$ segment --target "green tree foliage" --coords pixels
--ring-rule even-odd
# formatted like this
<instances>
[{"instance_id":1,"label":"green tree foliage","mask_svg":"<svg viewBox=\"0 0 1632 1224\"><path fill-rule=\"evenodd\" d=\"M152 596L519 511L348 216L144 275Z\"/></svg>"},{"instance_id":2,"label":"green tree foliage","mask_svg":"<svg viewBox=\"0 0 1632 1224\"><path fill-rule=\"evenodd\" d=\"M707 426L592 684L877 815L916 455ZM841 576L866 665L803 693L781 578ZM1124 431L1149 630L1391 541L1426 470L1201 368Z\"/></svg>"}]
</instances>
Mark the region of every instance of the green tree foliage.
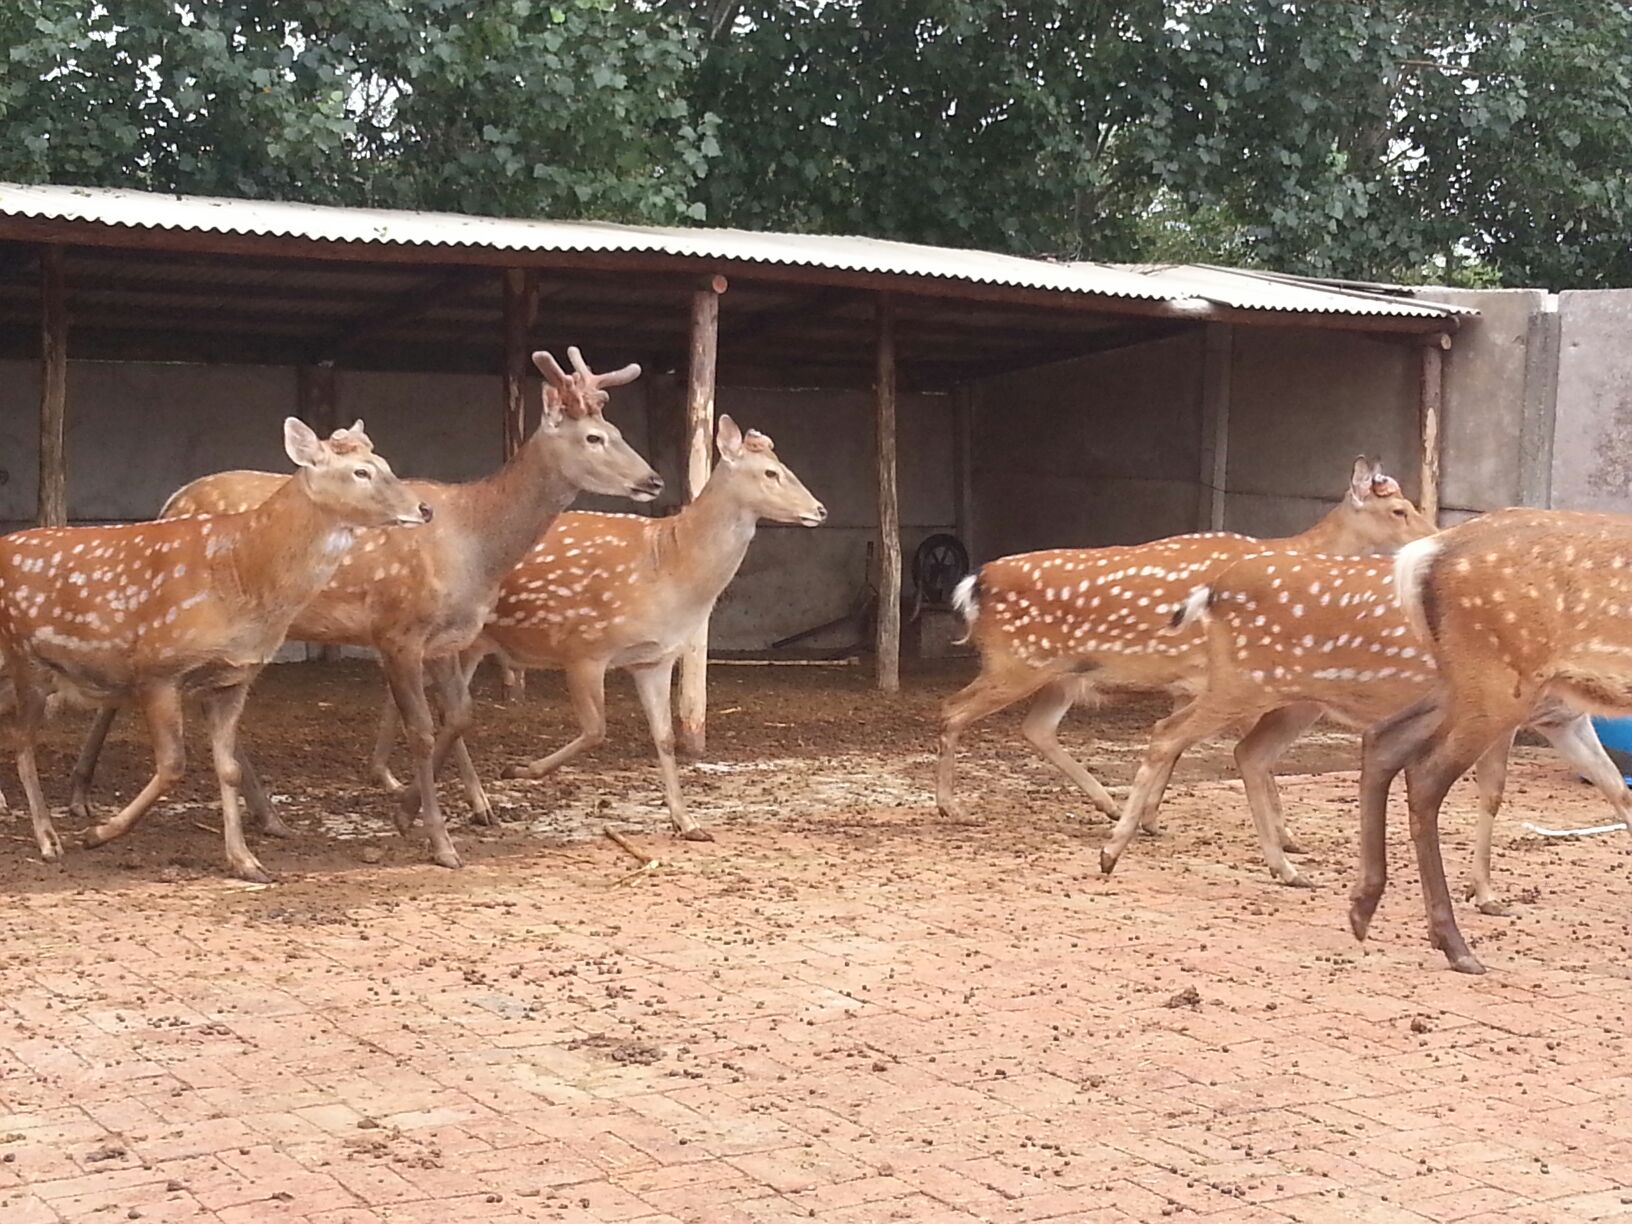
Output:
<instances>
[{"instance_id":1,"label":"green tree foliage","mask_svg":"<svg viewBox=\"0 0 1632 1224\"><path fill-rule=\"evenodd\" d=\"M710 123L693 119L687 100L699 41L681 21L615 0L464 0L113 0L99 6L72 0L8 0L0 18L0 178L132 186L214 194L541 215L667 221L701 217L694 191L715 148Z\"/></svg>"},{"instance_id":2,"label":"green tree foliage","mask_svg":"<svg viewBox=\"0 0 1632 1224\"><path fill-rule=\"evenodd\" d=\"M0 5L0 177L405 207L847 232L1069 257L1207 259L1328 275L1557 286L1632 284L1632 6L1618 0L664 0L12 0Z\"/></svg>"}]
</instances>

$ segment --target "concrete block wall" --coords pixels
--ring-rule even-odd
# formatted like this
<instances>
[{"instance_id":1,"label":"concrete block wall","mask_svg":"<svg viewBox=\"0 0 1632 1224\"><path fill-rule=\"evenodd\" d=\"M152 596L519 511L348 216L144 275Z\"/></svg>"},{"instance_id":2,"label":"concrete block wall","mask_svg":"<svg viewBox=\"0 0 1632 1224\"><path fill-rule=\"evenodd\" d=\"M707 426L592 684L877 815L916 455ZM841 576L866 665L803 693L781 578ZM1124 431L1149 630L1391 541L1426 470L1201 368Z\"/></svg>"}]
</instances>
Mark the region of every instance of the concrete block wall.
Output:
<instances>
[{"instance_id":1,"label":"concrete block wall","mask_svg":"<svg viewBox=\"0 0 1632 1224\"><path fill-rule=\"evenodd\" d=\"M976 385L972 421L971 472L975 518L971 551L977 560L1040 548L1103 545L1156 538L1194 529L1200 492L1203 333L1199 331L986 380Z\"/></svg>"},{"instance_id":2,"label":"concrete block wall","mask_svg":"<svg viewBox=\"0 0 1632 1224\"><path fill-rule=\"evenodd\" d=\"M1566 291L1558 295L1558 370L1554 443L1551 459L1551 503L1558 508L1632 513L1632 290Z\"/></svg>"}]
</instances>

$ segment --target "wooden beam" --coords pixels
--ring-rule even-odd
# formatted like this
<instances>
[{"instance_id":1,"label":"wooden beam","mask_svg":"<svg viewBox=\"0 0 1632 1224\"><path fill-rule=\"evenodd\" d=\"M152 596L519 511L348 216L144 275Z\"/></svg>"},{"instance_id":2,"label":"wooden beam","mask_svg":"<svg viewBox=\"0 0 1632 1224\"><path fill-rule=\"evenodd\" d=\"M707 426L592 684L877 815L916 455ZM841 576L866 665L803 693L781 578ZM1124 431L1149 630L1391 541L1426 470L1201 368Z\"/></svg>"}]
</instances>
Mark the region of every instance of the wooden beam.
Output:
<instances>
[{"instance_id":1,"label":"wooden beam","mask_svg":"<svg viewBox=\"0 0 1632 1224\"><path fill-rule=\"evenodd\" d=\"M693 292L690 308L690 341L687 383L685 430L686 502L694 500L706 485L711 471L718 349L719 299L727 287L724 276L715 275ZM706 744L706 690L708 626L707 621L687 645L680 661L678 750L689 756L701 756Z\"/></svg>"},{"instance_id":2,"label":"wooden beam","mask_svg":"<svg viewBox=\"0 0 1632 1224\"><path fill-rule=\"evenodd\" d=\"M504 337L503 382L504 410L502 423L503 437L502 454L507 460L518 451L528 435L526 404L529 376L532 369L528 339L536 318L537 299L535 278L528 270L511 268L503 272L503 333Z\"/></svg>"},{"instance_id":3,"label":"wooden beam","mask_svg":"<svg viewBox=\"0 0 1632 1224\"><path fill-rule=\"evenodd\" d=\"M63 526L67 524L66 411L68 319L64 272L65 251L60 246L47 246L41 253L41 384L37 518L40 526Z\"/></svg>"},{"instance_id":4,"label":"wooden beam","mask_svg":"<svg viewBox=\"0 0 1632 1224\"><path fill-rule=\"evenodd\" d=\"M876 687L887 694L900 691L901 588L902 572L896 454L896 344L894 303L889 295L880 293L875 302L876 335L875 354L876 467L880 557L876 635Z\"/></svg>"},{"instance_id":5,"label":"wooden beam","mask_svg":"<svg viewBox=\"0 0 1632 1224\"><path fill-rule=\"evenodd\" d=\"M1419 423L1421 450L1419 478L1420 510L1429 521L1437 526L1440 498L1440 418L1443 396L1443 355L1451 346L1450 335L1441 335L1422 345L1419 388Z\"/></svg>"}]
</instances>

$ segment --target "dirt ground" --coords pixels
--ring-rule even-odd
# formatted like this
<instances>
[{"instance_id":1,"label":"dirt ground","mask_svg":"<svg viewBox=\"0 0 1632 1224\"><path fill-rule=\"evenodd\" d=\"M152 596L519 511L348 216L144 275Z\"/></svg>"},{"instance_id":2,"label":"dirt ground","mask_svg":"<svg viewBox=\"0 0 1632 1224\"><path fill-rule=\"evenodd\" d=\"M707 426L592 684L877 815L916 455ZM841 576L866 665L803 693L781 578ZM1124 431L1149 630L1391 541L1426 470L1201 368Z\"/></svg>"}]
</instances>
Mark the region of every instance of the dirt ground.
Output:
<instances>
[{"instance_id":1,"label":"dirt ground","mask_svg":"<svg viewBox=\"0 0 1632 1224\"><path fill-rule=\"evenodd\" d=\"M190 740L195 774L123 842L41 865L22 818L0 827L0 1224L110 1219L255 1221L770 1220L1555 1220L1632 1216L1631 838L1543 840L1521 826L1599 824L1607 809L1541 749L1519 750L1495 857L1513 917L1460 916L1491 974L1452 975L1425 942L1402 814L1393 827L1392 888L1363 948L1343 922L1353 863L1354 737L1320 729L1295 750L1283 794L1315 891L1276 888L1262 868L1225 743L1207 745L1180 766L1160 838L1141 838L1108 880L1096 868L1105 826L1018 740L1016 715L995 718L969 736L960 773L974 821L949 826L929 801L935 710L967 665L910 672L903 697L883 701L856 667L714 667L708 757L683 772L693 812L719 839L703 845L670 838L644 725L625 679L611 681L610 743L550 780L490 783L504 827L471 829L454 785L442 788L468 867L449 873L390 830L387 801L362 775L380 691L372 668L361 664L271 668L251 700L244 736L297 839L254 844L279 883L259 887L223 879L217 801L201 737ZM484 699L475 751L485 776L558 745L572 733L558 680L537 674L519 706ZM1064 739L1114 790L1130 781L1145 728L1164 707L1146 702L1072 716ZM107 751L97 793L104 806L134 792L150 766L141 730L122 723ZM1466 877L1474 806L1465 783L1447 805L1445 851L1453 879ZM60 804L82 717L56 725L41 770ZM598 834L609 821L662 862L648 874Z\"/></svg>"}]
</instances>

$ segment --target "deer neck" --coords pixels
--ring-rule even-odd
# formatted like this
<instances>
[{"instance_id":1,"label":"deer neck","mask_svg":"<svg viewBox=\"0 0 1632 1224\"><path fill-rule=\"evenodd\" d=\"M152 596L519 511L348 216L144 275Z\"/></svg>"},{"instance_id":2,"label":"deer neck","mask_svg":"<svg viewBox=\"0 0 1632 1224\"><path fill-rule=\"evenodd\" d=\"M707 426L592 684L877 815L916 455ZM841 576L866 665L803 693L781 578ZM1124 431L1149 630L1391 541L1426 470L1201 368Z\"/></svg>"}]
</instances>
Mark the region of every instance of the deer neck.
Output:
<instances>
[{"instance_id":1,"label":"deer neck","mask_svg":"<svg viewBox=\"0 0 1632 1224\"><path fill-rule=\"evenodd\" d=\"M1360 532L1358 520L1362 513L1347 500L1333 508L1315 524L1303 532L1285 539L1284 543L1293 550L1335 556L1365 555L1380 551Z\"/></svg>"},{"instance_id":2,"label":"deer neck","mask_svg":"<svg viewBox=\"0 0 1632 1224\"><path fill-rule=\"evenodd\" d=\"M460 487L461 516L472 545L469 557L479 579L496 585L522 558L555 519L575 498L580 490L564 478L548 454L537 431L499 470L485 479Z\"/></svg>"},{"instance_id":3,"label":"deer neck","mask_svg":"<svg viewBox=\"0 0 1632 1224\"><path fill-rule=\"evenodd\" d=\"M328 584L353 541L353 528L338 521L333 513L318 506L309 495L303 474L287 480L258 507L243 514L239 533L223 551L230 584L241 600L263 615L267 621L290 620ZM206 560L210 557L212 539L205 542Z\"/></svg>"},{"instance_id":4,"label":"deer neck","mask_svg":"<svg viewBox=\"0 0 1632 1224\"><path fill-rule=\"evenodd\" d=\"M757 530L757 515L731 494L724 481L712 478L694 500L666 523L667 549L660 551L660 562L679 582L710 599L716 598L737 572Z\"/></svg>"}]
</instances>

